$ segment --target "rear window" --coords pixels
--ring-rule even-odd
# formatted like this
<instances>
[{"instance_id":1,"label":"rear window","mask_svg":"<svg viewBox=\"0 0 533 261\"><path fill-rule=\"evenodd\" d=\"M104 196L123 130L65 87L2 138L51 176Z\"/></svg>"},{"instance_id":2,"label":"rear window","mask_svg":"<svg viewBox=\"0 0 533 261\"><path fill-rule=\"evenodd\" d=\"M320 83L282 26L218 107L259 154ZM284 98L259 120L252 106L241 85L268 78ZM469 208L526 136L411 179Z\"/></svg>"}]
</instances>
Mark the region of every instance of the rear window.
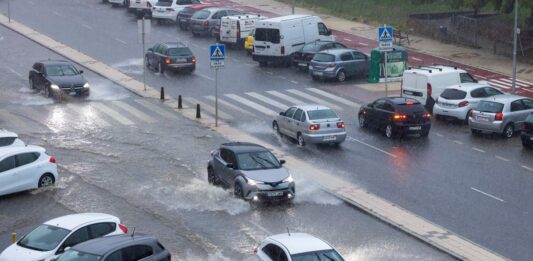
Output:
<instances>
[{"instance_id":1,"label":"rear window","mask_svg":"<svg viewBox=\"0 0 533 261\"><path fill-rule=\"evenodd\" d=\"M280 33L278 29L258 28L256 28L255 35L255 40L258 41L263 41L275 43L280 43Z\"/></svg>"},{"instance_id":2,"label":"rear window","mask_svg":"<svg viewBox=\"0 0 533 261\"><path fill-rule=\"evenodd\" d=\"M194 19L204 20L208 18L210 14L210 11L206 10L201 10L196 12L195 12L192 17Z\"/></svg>"},{"instance_id":3,"label":"rear window","mask_svg":"<svg viewBox=\"0 0 533 261\"><path fill-rule=\"evenodd\" d=\"M323 44L321 44L313 42L313 43L306 44L303 48L302 51L307 52L316 52L320 51L320 49Z\"/></svg>"},{"instance_id":4,"label":"rear window","mask_svg":"<svg viewBox=\"0 0 533 261\"><path fill-rule=\"evenodd\" d=\"M460 73L460 79L461 83L475 83L478 81L474 79L470 74L466 73Z\"/></svg>"},{"instance_id":5,"label":"rear window","mask_svg":"<svg viewBox=\"0 0 533 261\"><path fill-rule=\"evenodd\" d=\"M441 95L441 97L450 100L456 100L463 99L465 98L467 93L465 91L454 89L445 89Z\"/></svg>"},{"instance_id":6,"label":"rear window","mask_svg":"<svg viewBox=\"0 0 533 261\"><path fill-rule=\"evenodd\" d=\"M191 56L192 54L192 53L189 49L189 48L184 47L186 48L172 48L168 49L168 55L171 56Z\"/></svg>"},{"instance_id":7,"label":"rear window","mask_svg":"<svg viewBox=\"0 0 533 261\"><path fill-rule=\"evenodd\" d=\"M0 147L12 145L14 142L16 138L17 137L1 137L0 140Z\"/></svg>"},{"instance_id":8,"label":"rear window","mask_svg":"<svg viewBox=\"0 0 533 261\"><path fill-rule=\"evenodd\" d=\"M478 110L482 112L488 112L493 113L502 112L504 105L504 104L496 102L488 101L481 101L478 105L477 110Z\"/></svg>"},{"instance_id":9,"label":"rear window","mask_svg":"<svg viewBox=\"0 0 533 261\"><path fill-rule=\"evenodd\" d=\"M321 62L334 62L335 60L335 56L330 54L322 53L317 53L313 58L314 61Z\"/></svg>"},{"instance_id":10,"label":"rear window","mask_svg":"<svg viewBox=\"0 0 533 261\"><path fill-rule=\"evenodd\" d=\"M418 102L414 102L413 104L400 104L396 105L396 111L400 113L410 114L412 113L416 113L425 112L425 109L423 105Z\"/></svg>"},{"instance_id":11,"label":"rear window","mask_svg":"<svg viewBox=\"0 0 533 261\"><path fill-rule=\"evenodd\" d=\"M332 110L330 109L324 109L320 110L317 110L307 111L307 113L309 117L310 120L318 120L325 119L338 118L337 114Z\"/></svg>"},{"instance_id":12,"label":"rear window","mask_svg":"<svg viewBox=\"0 0 533 261\"><path fill-rule=\"evenodd\" d=\"M166 7L171 6L172 2L172 0L159 0L156 4L156 6L162 6Z\"/></svg>"}]
</instances>

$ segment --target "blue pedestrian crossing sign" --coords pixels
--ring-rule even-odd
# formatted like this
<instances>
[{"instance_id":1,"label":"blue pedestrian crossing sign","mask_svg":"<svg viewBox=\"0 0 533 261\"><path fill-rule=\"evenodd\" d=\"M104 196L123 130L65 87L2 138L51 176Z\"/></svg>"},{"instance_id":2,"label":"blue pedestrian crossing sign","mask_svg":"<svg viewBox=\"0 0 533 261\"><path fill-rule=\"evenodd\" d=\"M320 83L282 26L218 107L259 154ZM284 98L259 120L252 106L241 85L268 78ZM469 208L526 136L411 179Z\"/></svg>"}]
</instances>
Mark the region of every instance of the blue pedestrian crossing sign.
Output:
<instances>
[{"instance_id":1,"label":"blue pedestrian crossing sign","mask_svg":"<svg viewBox=\"0 0 533 261\"><path fill-rule=\"evenodd\" d=\"M225 58L225 46L222 44L213 44L215 45L210 45L210 60L213 61L223 61Z\"/></svg>"},{"instance_id":2,"label":"blue pedestrian crossing sign","mask_svg":"<svg viewBox=\"0 0 533 261\"><path fill-rule=\"evenodd\" d=\"M383 27L379 27L378 32L378 41L381 42L389 42L393 41L393 31L392 27L384 26Z\"/></svg>"}]
</instances>

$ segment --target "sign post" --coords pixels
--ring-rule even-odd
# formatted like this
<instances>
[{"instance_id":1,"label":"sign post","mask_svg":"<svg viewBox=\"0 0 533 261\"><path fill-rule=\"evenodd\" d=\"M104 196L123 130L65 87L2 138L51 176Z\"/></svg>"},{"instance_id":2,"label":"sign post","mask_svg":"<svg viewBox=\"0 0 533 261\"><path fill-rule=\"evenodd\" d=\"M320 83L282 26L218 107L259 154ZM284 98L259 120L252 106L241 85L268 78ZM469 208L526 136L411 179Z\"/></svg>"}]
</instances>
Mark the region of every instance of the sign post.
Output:
<instances>
[{"instance_id":1,"label":"sign post","mask_svg":"<svg viewBox=\"0 0 533 261\"><path fill-rule=\"evenodd\" d=\"M11 19L10 4L10 0L7 1L8 13L8 22L11 23Z\"/></svg>"},{"instance_id":2,"label":"sign post","mask_svg":"<svg viewBox=\"0 0 533 261\"><path fill-rule=\"evenodd\" d=\"M218 44L211 45L210 48L210 60L211 68L215 68L215 127L218 127L218 73L219 69L224 67L225 55L225 45L216 43Z\"/></svg>"},{"instance_id":3,"label":"sign post","mask_svg":"<svg viewBox=\"0 0 533 261\"><path fill-rule=\"evenodd\" d=\"M380 52L384 52L384 63L385 85L385 89L386 95L388 98L388 60L387 53L393 49L393 31L392 27L389 27L385 25L383 27L379 27L378 30L378 37Z\"/></svg>"},{"instance_id":4,"label":"sign post","mask_svg":"<svg viewBox=\"0 0 533 261\"><path fill-rule=\"evenodd\" d=\"M138 38L142 45L142 57L143 65L142 63L143 77L143 81L144 91L146 91L146 67L145 69L146 60L145 62L146 56L145 57L146 48L145 50L146 39L149 35L151 30L151 23L150 19L146 19L143 17L141 21L141 19L137 20L138 30Z\"/></svg>"}]
</instances>

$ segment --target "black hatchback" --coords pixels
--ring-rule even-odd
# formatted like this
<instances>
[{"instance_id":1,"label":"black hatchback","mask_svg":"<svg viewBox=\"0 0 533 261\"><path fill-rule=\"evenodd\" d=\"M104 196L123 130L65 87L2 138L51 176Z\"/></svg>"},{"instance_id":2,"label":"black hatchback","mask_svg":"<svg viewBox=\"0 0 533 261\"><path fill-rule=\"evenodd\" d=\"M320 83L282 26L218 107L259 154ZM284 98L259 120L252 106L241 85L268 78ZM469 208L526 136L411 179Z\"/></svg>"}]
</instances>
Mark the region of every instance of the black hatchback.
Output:
<instances>
[{"instance_id":1,"label":"black hatchback","mask_svg":"<svg viewBox=\"0 0 533 261\"><path fill-rule=\"evenodd\" d=\"M316 41L309 43L305 44L300 51L295 52L292 56L293 64L297 68L303 70L307 70L310 62L315 54L321 51L332 49L343 49L348 47L338 42L330 41Z\"/></svg>"},{"instance_id":2,"label":"black hatchback","mask_svg":"<svg viewBox=\"0 0 533 261\"><path fill-rule=\"evenodd\" d=\"M384 131L384 134L389 138L401 137L403 135L418 134L423 137L428 136L431 126L431 115L426 110L424 106L415 99L400 97L388 97L381 98L367 105L361 107L358 114L359 124L361 128L369 127Z\"/></svg>"},{"instance_id":3,"label":"black hatchback","mask_svg":"<svg viewBox=\"0 0 533 261\"><path fill-rule=\"evenodd\" d=\"M145 56L145 64L147 68L151 68L161 73L165 71L170 69L178 71L183 71L188 73L192 73L195 69L196 63L196 58L188 47L182 43L178 42L171 42L167 43L160 43L156 44L151 48L149 48Z\"/></svg>"},{"instance_id":4,"label":"black hatchback","mask_svg":"<svg viewBox=\"0 0 533 261\"><path fill-rule=\"evenodd\" d=\"M522 143L524 148L533 148L533 113L530 113L524 122L524 127L521 132L521 137Z\"/></svg>"}]
</instances>

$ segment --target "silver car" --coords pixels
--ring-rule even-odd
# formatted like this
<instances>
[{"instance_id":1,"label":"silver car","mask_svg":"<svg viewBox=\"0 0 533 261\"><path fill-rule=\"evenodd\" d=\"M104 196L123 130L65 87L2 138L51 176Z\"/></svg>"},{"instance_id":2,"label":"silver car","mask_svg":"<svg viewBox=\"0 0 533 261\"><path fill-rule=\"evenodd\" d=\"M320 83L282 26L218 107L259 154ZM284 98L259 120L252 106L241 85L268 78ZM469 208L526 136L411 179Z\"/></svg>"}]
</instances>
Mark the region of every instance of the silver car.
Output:
<instances>
[{"instance_id":1,"label":"silver car","mask_svg":"<svg viewBox=\"0 0 533 261\"><path fill-rule=\"evenodd\" d=\"M301 105L299 106L293 106L284 112L280 112L273 121L272 125L274 130L279 134L288 136L297 140L299 146L303 146L307 143L322 143L339 144L346 140L346 135L345 124L333 110L327 107L318 105Z\"/></svg>"},{"instance_id":2,"label":"silver car","mask_svg":"<svg viewBox=\"0 0 533 261\"><path fill-rule=\"evenodd\" d=\"M499 133L505 138L511 138L514 134L514 133L523 129L525 119L533 110L533 100L529 98L515 95L497 95L480 101L476 109L472 110L469 119L469 123L472 134L478 134L482 132Z\"/></svg>"},{"instance_id":3,"label":"silver car","mask_svg":"<svg viewBox=\"0 0 533 261\"><path fill-rule=\"evenodd\" d=\"M216 27L220 25L221 18L225 16L242 15L243 13L237 10L225 8L209 7L198 11L194 13L189 22L189 27L193 36L204 35L216 36L219 32L218 33L219 28Z\"/></svg>"},{"instance_id":4,"label":"silver car","mask_svg":"<svg viewBox=\"0 0 533 261\"><path fill-rule=\"evenodd\" d=\"M335 79L340 82L345 81L348 77L368 75L370 68L370 59L366 54L354 49L329 49L331 50L322 51L314 55L314 56L309 65L309 73L313 80L324 79Z\"/></svg>"},{"instance_id":5,"label":"silver car","mask_svg":"<svg viewBox=\"0 0 533 261\"><path fill-rule=\"evenodd\" d=\"M209 183L233 189L235 197L255 202L270 201L292 200L295 196L295 184L293 178L286 169L282 166L285 162L284 160L279 161L269 150L259 145L251 143L235 142L223 144L216 150L211 153L212 158L208 162L207 167Z\"/></svg>"}]
</instances>

